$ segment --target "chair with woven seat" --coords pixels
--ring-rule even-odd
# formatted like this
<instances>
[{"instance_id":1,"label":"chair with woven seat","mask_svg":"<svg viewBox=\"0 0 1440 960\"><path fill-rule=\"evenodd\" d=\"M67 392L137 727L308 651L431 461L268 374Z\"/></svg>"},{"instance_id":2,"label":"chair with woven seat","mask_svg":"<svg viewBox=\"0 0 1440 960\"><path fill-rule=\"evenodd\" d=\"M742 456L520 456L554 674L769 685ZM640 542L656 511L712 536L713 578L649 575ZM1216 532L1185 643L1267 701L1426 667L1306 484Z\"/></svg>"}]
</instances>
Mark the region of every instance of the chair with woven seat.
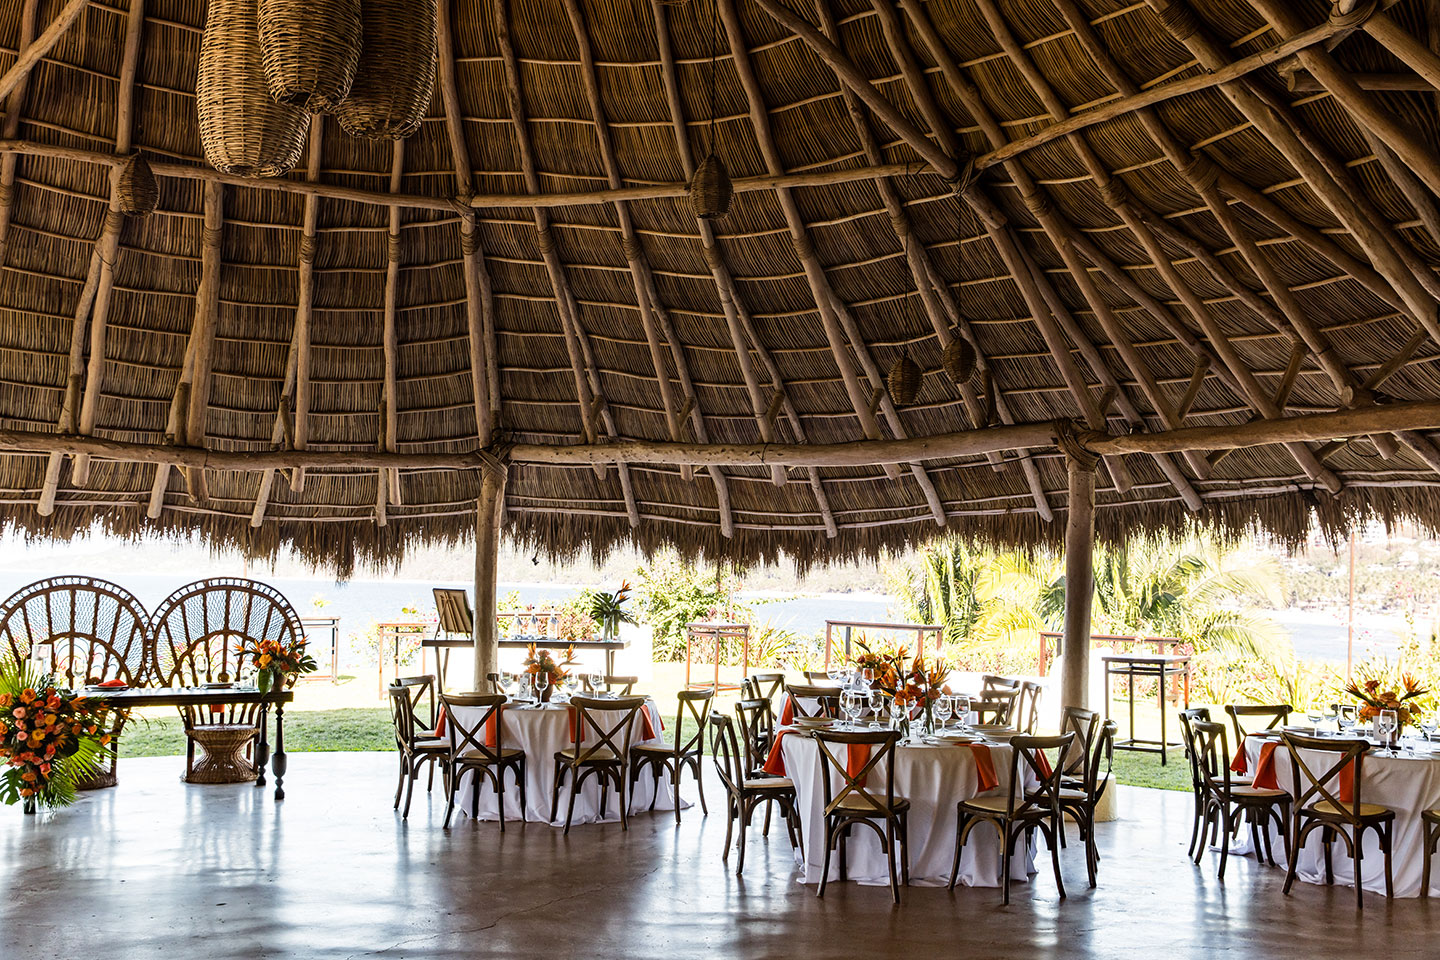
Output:
<instances>
[{"instance_id":1,"label":"chair with woven seat","mask_svg":"<svg viewBox=\"0 0 1440 960\"><path fill-rule=\"evenodd\" d=\"M1179 714L1186 757L1190 768L1192 788L1193 810L1192 833L1186 856L1196 856L1196 846L1202 835L1201 825L1204 818L1204 799L1205 781L1200 771L1199 760L1191 748L1193 733L1193 724L1197 722L1210 722L1211 714L1208 708L1200 707L1182 710Z\"/></svg>"},{"instance_id":2,"label":"chair with woven seat","mask_svg":"<svg viewBox=\"0 0 1440 960\"><path fill-rule=\"evenodd\" d=\"M604 675L598 687L593 686L588 677L582 674L582 683L587 696L598 696L602 694L613 694L620 697L628 697L632 695L633 687L639 683L639 676Z\"/></svg>"},{"instance_id":3,"label":"chair with woven seat","mask_svg":"<svg viewBox=\"0 0 1440 960\"><path fill-rule=\"evenodd\" d=\"M448 778L449 744L435 734L437 718L434 696L434 677L428 676L398 678L389 685L388 690L392 721L399 761L399 778L393 806L399 809L402 792L405 798L402 819L407 819L412 800L414 783L423 769L428 768L427 792L433 788L434 771L437 766L441 768L443 778ZM448 794L449 780L444 779Z\"/></svg>"},{"instance_id":4,"label":"chair with woven seat","mask_svg":"<svg viewBox=\"0 0 1440 960\"><path fill-rule=\"evenodd\" d=\"M1283 844L1288 846L1288 819L1293 795L1284 790L1235 781L1230 768L1230 755L1225 725L1193 718L1189 723L1188 752L1194 755L1201 782L1202 809L1200 832L1202 838L1208 825L1221 848L1217 877L1223 884L1231 840L1248 823L1257 862L1267 860L1276 866L1269 828L1272 822L1280 829ZM1193 853L1196 864L1202 860L1205 848L1203 842Z\"/></svg>"},{"instance_id":5,"label":"chair with woven seat","mask_svg":"<svg viewBox=\"0 0 1440 960\"><path fill-rule=\"evenodd\" d=\"M491 785L496 795L500 830L505 831L504 788L506 771L511 771L518 786L522 823L527 809L525 772L526 756L523 750L504 746L504 725L499 714L508 698L499 694L442 694L440 699L445 719L445 740L448 766L446 811L442 829L448 829L463 775L468 772L471 776L471 810L478 812L480 789L482 778ZM493 727L493 735L487 735L487 726Z\"/></svg>"},{"instance_id":6,"label":"chair with woven seat","mask_svg":"<svg viewBox=\"0 0 1440 960\"><path fill-rule=\"evenodd\" d=\"M1040 705L1043 688L1041 684L1031 681L1022 681L1017 695L1011 721L1016 730L1027 735L1034 735L1039 725Z\"/></svg>"},{"instance_id":7,"label":"chair with woven seat","mask_svg":"<svg viewBox=\"0 0 1440 960\"><path fill-rule=\"evenodd\" d=\"M645 698L639 696L604 699L577 696L572 698L569 705L575 712L573 745L556 752L550 820L554 821L558 812L559 793L566 776L570 777L570 794L564 830L567 836L573 817L575 800L587 778L595 776L601 785L599 813L601 818L605 816L610 786L614 786L618 797L622 830L628 830L628 800L625 787L627 768L636 717L646 704ZM594 742L585 746L592 733Z\"/></svg>"},{"instance_id":8,"label":"chair with woven seat","mask_svg":"<svg viewBox=\"0 0 1440 960\"><path fill-rule=\"evenodd\" d=\"M1075 732L1078 750L1073 750L1067 755L1062 784L1068 787L1078 787L1082 785L1088 758L1095 743L1095 738L1100 729L1101 719L1098 712L1070 705L1062 710L1060 733Z\"/></svg>"},{"instance_id":9,"label":"chair with woven seat","mask_svg":"<svg viewBox=\"0 0 1440 960\"><path fill-rule=\"evenodd\" d=\"M681 822L680 782L682 771L689 768L695 778L703 815L708 815L704 794L701 762L704 748L704 736L715 693L713 688L698 690L683 690L678 693L677 715L673 743L644 743L633 746L630 751L630 777L631 791L643 771L650 770L654 776L655 788L649 810L653 810L658 796L662 773L669 772L672 778L676 824Z\"/></svg>"},{"instance_id":10,"label":"chair with woven seat","mask_svg":"<svg viewBox=\"0 0 1440 960\"><path fill-rule=\"evenodd\" d=\"M1100 725L1098 734L1088 744L1076 730L1075 747L1062 756L1062 767L1067 770L1072 769L1078 754L1082 768L1082 775L1078 785L1071 785L1069 776L1062 773L1060 800L1062 817L1068 814L1076 823L1086 847L1088 880L1090 887L1095 888L1099 857L1094 832L1095 812L1105 794L1113 767L1114 742L1119 724L1107 719ZM1062 819L1060 839L1064 847L1064 824Z\"/></svg>"},{"instance_id":11,"label":"chair with woven seat","mask_svg":"<svg viewBox=\"0 0 1440 960\"><path fill-rule=\"evenodd\" d=\"M828 671L803 671L807 684L816 685L833 685L837 682L830 678Z\"/></svg>"},{"instance_id":12,"label":"chair with woven seat","mask_svg":"<svg viewBox=\"0 0 1440 960\"><path fill-rule=\"evenodd\" d=\"M1440 843L1440 808L1422 811L1421 816L1424 832L1424 844L1422 850L1423 861L1421 891L1420 896L1428 899L1431 880L1432 860Z\"/></svg>"},{"instance_id":13,"label":"chair with woven seat","mask_svg":"<svg viewBox=\"0 0 1440 960\"><path fill-rule=\"evenodd\" d=\"M1375 830L1382 851L1387 899L1393 898L1392 853L1392 834L1395 812L1388 807L1363 802L1363 762L1371 746L1368 740L1307 736L1285 732L1282 736L1292 763L1294 805L1290 830L1290 854L1284 893L1289 893L1297 876L1299 855L1309 834L1319 828L1324 851L1326 884L1333 884L1332 844L1337 836L1344 841L1353 864L1357 909L1363 909L1362 852L1364 832ZM1302 751L1338 757L1317 775L1308 764ZM1350 766L1350 800L1343 799L1345 768Z\"/></svg>"},{"instance_id":14,"label":"chair with woven seat","mask_svg":"<svg viewBox=\"0 0 1440 960\"><path fill-rule=\"evenodd\" d=\"M1288 722L1288 718L1294 711L1289 704L1261 705L1247 704L1243 705L1229 704L1224 707L1234 730L1237 746L1243 745L1245 738L1252 733L1272 730ZM1248 730L1242 719L1255 721ZM1263 727L1259 726L1259 721L1267 721Z\"/></svg>"},{"instance_id":15,"label":"chair with woven seat","mask_svg":"<svg viewBox=\"0 0 1440 960\"><path fill-rule=\"evenodd\" d=\"M800 848L801 837L794 785L790 778L755 775L746 762L731 718L720 713L713 713L709 718L712 761L726 793L727 830L722 860L728 859L737 820L739 825L738 837L735 845L739 853L736 875L743 874L746 830L756 808L765 803L767 825L771 809L778 804L786 826L792 848Z\"/></svg>"},{"instance_id":16,"label":"chair with woven seat","mask_svg":"<svg viewBox=\"0 0 1440 960\"><path fill-rule=\"evenodd\" d=\"M761 776L763 767L775 739L775 717L768 700L762 699L741 699L735 707L743 751L745 768L750 776Z\"/></svg>"},{"instance_id":17,"label":"chair with woven seat","mask_svg":"<svg viewBox=\"0 0 1440 960\"><path fill-rule=\"evenodd\" d=\"M897 853L901 862L901 879L908 887L910 855L908 832L909 801L894 795L894 757L899 738L898 731L844 731L818 730L811 733L820 753L824 827L824 858L817 896L823 897L827 884L832 852L838 848L840 880L847 880L847 841L854 827L862 825L875 831L888 862L890 885L894 902L899 904L899 886L896 873ZM868 780L884 762L884 792L874 791ZM851 763L850 752L855 747L865 747L871 752L863 762ZM832 773L838 775L839 789L834 788Z\"/></svg>"},{"instance_id":18,"label":"chair with woven seat","mask_svg":"<svg viewBox=\"0 0 1440 960\"><path fill-rule=\"evenodd\" d=\"M1049 846L1057 888L1062 899L1066 896L1059 862L1059 838L1063 825L1061 809L1061 783L1066 757L1075 744L1076 736L1074 731L1051 737L1013 736L1009 742L1012 749L1008 788L1004 796L979 796L957 803L956 844L949 889L953 890L958 877L963 848L974 828L983 823L992 824L999 835L1001 847L1000 883L1003 903L1009 904L1010 868L1017 841L1039 829ZM1026 773L1033 773L1039 784L1034 790L1025 790L1024 783ZM1057 760L1052 766L1042 754L1052 750L1057 751Z\"/></svg>"},{"instance_id":19,"label":"chair with woven seat","mask_svg":"<svg viewBox=\"0 0 1440 960\"><path fill-rule=\"evenodd\" d=\"M839 704L841 688L833 685L805 685L787 684L785 688L795 718L823 717L836 718L840 716ZM815 701L815 708L809 708L803 701Z\"/></svg>"}]
</instances>

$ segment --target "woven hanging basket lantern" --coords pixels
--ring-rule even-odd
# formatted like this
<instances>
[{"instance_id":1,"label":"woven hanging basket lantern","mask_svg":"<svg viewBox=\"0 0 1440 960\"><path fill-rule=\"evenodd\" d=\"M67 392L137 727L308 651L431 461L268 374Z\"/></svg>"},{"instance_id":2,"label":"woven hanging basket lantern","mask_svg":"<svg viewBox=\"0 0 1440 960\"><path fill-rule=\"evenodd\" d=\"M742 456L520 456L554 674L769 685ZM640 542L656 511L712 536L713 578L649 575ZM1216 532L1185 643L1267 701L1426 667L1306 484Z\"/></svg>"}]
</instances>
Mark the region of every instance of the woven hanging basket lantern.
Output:
<instances>
[{"instance_id":1,"label":"woven hanging basket lantern","mask_svg":"<svg viewBox=\"0 0 1440 960\"><path fill-rule=\"evenodd\" d=\"M121 168L117 184L117 195L120 211L127 216L138 217L148 217L157 207L159 195L158 186L150 166L143 156L137 153L129 158Z\"/></svg>"},{"instance_id":2,"label":"woven hanging basket lantern","mask_svg":"<svg viewBox=\"0 0 1440 960\"><path fill-rule=\"evenodd\" d=\"M348 95L355 75L361 48L360 0L258 0L258 32L264 72L270 96L278 103L303 108L312 113L330 113Z\"/></svg>"},{"instance_id":3,"label":"woven hanging basket lantern","mask_svg":"<svg viewBox=\"0 0 1440 960\"><path fill-rule=\"evenodd\" d=\"M923 375L920 368L907 354L898 359L892 366L888 374L888 387L892 402L901 406L909 405L915 402L921 385Z\"/></svg>"},{"instance_id":4,"label":"woven hanging basket lantern","mask_svg":"<svg viewBox=\"0 0 1440 960\"><path fill-rule=\"evenodd\" d=\"M733 195L733 185L724 163L717 154L711 153L704 158L697 167L688 188L695 216L705 219L717 219L725 216L728 212Z\"/></svg>"},{"instance_id":5,"label":"woven hanging basket lantern","mask_svg":"<svg viewBox=\"0 0 1440 960\"><path fill-rule=\"evenodd\" d=\"M348 98L335 111L339 124L352 136L373 139L403 140L419 128L434 93L438 39L436 0L361 0L362 42L361 55L362 69L358 70Z\"/></svg>"},{"instance_id":6,"label":"woven hanging basket lantern","mask_svg":"<svg viewBox=\"0 0 1440 960\"><path fill-rule=\"evenodd\" d=\"M956 337L944 349L942 356L942 365L946 372L957 385L969 380L974 373L976 362L975 352L969 341L962 337Z\"/></svg>"},{"instance_id":7,"label":"woven hanging basket lantern","mask_svg":"<svg viewBox=\"0 0 1440 960\"><path fill-rule=\"evenodd\" d=\"M278 177L290 171L300 159L310 119L305 110L275 103L267 91L257 30L256 0L210 0L201 44L196 94L200 135L208 163L220 172L247 177Z\"/></svg>"}]
</instances>

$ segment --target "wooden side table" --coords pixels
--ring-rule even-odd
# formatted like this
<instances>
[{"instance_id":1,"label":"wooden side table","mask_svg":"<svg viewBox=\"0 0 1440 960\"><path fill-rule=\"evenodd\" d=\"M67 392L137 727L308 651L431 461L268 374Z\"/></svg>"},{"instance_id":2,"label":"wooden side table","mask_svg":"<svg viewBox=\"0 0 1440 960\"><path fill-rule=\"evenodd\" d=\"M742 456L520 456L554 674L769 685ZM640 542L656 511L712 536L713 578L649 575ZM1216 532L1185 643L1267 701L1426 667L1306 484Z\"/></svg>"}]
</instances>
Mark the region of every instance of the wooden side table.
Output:
<instances>
[{"instance_id":1,"label":"wooden side table","mask_svg":"<svg viewBox=\"0 0 1440 960\"><path fill-rule=\"evenodd\" d=\"M687 628L685 689L712 689L716 691L741 690L748 675L748 652L749 624L721 623L689 623ZM722 683L720 677L721 648L724 641L738 637L741 642L741 681ZM692 682L691 677L693 657L696 645L709 646L714 664L713 682Z\"/></svg>"}]
</instances>

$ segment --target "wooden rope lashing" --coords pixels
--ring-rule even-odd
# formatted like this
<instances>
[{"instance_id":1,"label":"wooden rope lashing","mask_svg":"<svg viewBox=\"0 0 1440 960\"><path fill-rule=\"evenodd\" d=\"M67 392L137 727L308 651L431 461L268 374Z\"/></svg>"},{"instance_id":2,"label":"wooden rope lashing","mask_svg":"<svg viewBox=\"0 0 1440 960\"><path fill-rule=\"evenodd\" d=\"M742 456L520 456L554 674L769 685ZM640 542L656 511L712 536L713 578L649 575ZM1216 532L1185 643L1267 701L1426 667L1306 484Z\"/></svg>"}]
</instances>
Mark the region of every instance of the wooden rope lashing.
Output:
<instances>
[{"instance_id":1,"label":"wooden rope lashing","mask_svg":"<svg viewBox=\"0 0 1440 960\"><path fill-rule=\"evenodd\" d=\"M547 228L537 232L537 244L542 255L548 255L556 250L552 232Z\"/></svg>"},{"instance_id":2,"label":"wooden rope lashing","mask_svg":"<svg viewBox=\"0 0 1440 960\"><path fill-rule=\"evenodd\" d=\"M1335 0L1329 18L1329 23L1338 29L1336 33L1325 40L1324 46L1327 51L1332 51L1352 33L1363 26L1378 9L1378 0L1348 0L1356 5L1347 11L1343 10L1347 0Z\"/></svg>"},{"instance_id":3,"label":"wooden rope lashing","mask_svg":"<svg viewBox=\"0 0 1440 960\"><path fill-rule=\"evenodd\" d=\"M814 256L814 249L808 237L808 233L804 233L799 236L792 236L792 243L797 256L803 263Z\"/></svg>"},{"instance_id":4,"label":"wooden rope lashing","mask_svg":"<svg viewBox=\"0 0 1440 960\"><path fill-rule=\"evenodd\" d=\"M1192 153L1187 161L1181 165L1180 172L1198 191L1207 191L1215 187L1220 175L1220 169L1209 157L1198 153Z\"/></svg>"},{"instance_id":5,"label":"wooden rope lashing","mask_svg":"<svg viewBox=\"0 0 1440 960\"><path fill-rule=\"evenodd\" d=\"M387 259L393 262L399 262L401 258L401 239L399 234L387 234Z\"/></svg>"},{"instance_id":6,"label":"wooden rope lashing","mask_svg":"<svg viewBox=\"0 0 1440 960\"><path fill-rule=\"evenodd\" d=\"M485 450L477 450L476 454L481 472L489 474L498 481L502 483L507 479L509 466L508 455L503 452L493 452Z\"/></svg>"},{"instance_id":7,"label":"wooden rope lashing","mask_svg":"<svg viewBox=\"0 0 1440 960\"><path fill-rule=\"evenodd\" d=\"M1131 198L1128 190L1122 181L1115 177L1110 177L1101 183L1097 184L1101 198L1113 211L1131 205Z\"/></svg>"},{"instance_id":8,"label":"wooden rope lashing","mask_svg":"<svg viewBox=\"0 0 1440 960\"><path fill-rule=\"evenodd\" d=\"M1087 471L1095 471L1101 458L1083 445L1074 421L1066 419L1054 421L1055 440L1057 448L1071 461Z\"/></svg>"},{"instance_id":9,"label":"wooden rope lashing","mask_svg":"<svg viewBox=\"0 0 1440 960\"><path fill-rule=\"evenodd\" d=\"M315 257L317 243L315 235L302 235L299 254L300 261L304 264L313 264Z\"/></svg>"},{"instance_id":10,"label":"wooden rope lashing","mask_svg":"<svg viewBox=\"0 0 1440 960\"><path fill-rule=\"evenodd\" d=\"M476 255L479 251L479 242L473 227L473 216L467 214L466 217L470 218L472 229L468 230L461 229L461 244L462 256L468 258Z\"/></svg>"},{"instance_id":11,"label":"wooden rope lashing","mask_svg":"<svg viewBox=\"0 0 1440 960\"><path fill-rule=\"evenodd\" d=\"M772 394L764 418L767 422L773 426L780 414L784 405L785 395L783 391L779 389L775 389Z\"/></svg>"},{"instance_id":12,"label":"wooden rope lashing","mask_svg":"<svg viewBox=\"0 0 1440 960\"><path fill-rule=\"evenodd\" d=\"M637 237L626 236L622 238L622 251L627 260L639 260L644 256L644 252Z\"/></svg>"}]
</instances>

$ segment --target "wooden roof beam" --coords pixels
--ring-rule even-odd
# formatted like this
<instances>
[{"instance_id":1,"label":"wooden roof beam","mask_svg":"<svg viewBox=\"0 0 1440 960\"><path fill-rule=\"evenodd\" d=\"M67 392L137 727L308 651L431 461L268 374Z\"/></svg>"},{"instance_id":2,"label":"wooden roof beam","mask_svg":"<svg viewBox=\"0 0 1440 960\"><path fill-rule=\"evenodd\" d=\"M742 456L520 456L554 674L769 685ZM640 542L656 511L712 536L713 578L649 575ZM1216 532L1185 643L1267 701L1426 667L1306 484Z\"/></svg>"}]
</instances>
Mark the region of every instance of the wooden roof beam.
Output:
<instances>
[{"instance_id":1,"label":"wooden roof beam","mask_svg":"<svg viewBox=\"0 0 1440 960\"><path fill-rule=\"evenodd\" d=\"M470 367L478 444L482 448L490 445L501 410L497 324L492 285L474 214L469 213L458 216L466 295L466 312ZM438 81L455 173L457 190L463 199L473 194L472 168L464 131L464 120L459 101L450 0L442 0L437 4L438 60Z\"/></svg>"},{"instance_id":2,"label":"wooden roof beam","mask_svg":"<svg viewBox=\"0 0 1440 960\"><path fill-rule=\"evenodd\" d=\"M18 159L16 155L7 153L0 157L0 269L4 268L7 259L9 230L14 206L14 196ZM11 92L6 103L4 121L0 133L5 139L13 139L18 135L19 127L23 113L28 75ZM38 0L25 0L21 13L18 45L23 50L33 41L36 29Z\"/></svg>"},{"instance_id":3,"label":"wooden roof beam","mask_svg":"<svg viewBox=\"0 0 1440 960\"><path fill-rule=\"evenodd\" d=\"M28 43L23 40L16 60L0 78L0 99L7 97L24 83L30 72L60 40L85 10L89 0L69 0L40 35ZM143 21L143 9L140 17ZM131 16L132 24L135 18Z\"/></svg>"}]
</instances>

